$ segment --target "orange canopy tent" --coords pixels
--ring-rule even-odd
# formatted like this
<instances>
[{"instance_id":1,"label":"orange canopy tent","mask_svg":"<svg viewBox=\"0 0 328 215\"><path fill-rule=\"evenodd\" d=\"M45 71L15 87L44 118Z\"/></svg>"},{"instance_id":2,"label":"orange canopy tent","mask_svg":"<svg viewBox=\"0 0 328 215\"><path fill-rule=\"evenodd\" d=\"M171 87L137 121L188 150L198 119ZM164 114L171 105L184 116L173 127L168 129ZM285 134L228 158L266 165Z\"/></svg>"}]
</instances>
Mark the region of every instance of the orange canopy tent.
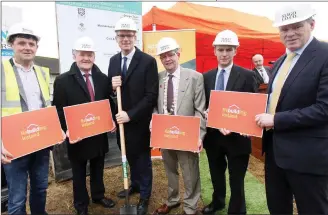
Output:
<instances>
[{"instance_id":1,"label":"orange canopy tent","mask_svg":"<svg viewBox=\"0 0 328 215\"><path fill-rule=\"evenodd\" d=\"M178 2L168 10L164 10L154 7L147 13L143 17L143 30L148 31L152 30L152 25L156 23L156 30L162 30L185 29L196 29L196 69L200 72L204 72L217 67L217 60L213 53L213 49L212 44L217 33L225 29L229 29L235 32L239 38L240 46L233 62L239 65L250 69L253 68L251 60L253 55L259 53L263 55L265 60L264 64L267 65L271 61L275 61L278 57L284 53L285 49L281 43L279 37L278 30L272 26L272 21L265 17L257 16L248 14L231 9L205 6L186 2Z\"/></svg>"}]
</instances>

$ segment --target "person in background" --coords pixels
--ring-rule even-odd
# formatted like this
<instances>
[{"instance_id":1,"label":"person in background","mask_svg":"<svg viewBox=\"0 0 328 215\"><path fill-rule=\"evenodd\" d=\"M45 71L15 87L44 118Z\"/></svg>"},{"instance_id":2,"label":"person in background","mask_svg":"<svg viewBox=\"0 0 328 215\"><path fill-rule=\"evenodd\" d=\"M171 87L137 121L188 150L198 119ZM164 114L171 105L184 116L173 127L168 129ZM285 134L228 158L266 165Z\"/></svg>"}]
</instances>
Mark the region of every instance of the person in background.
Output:
<instances>
[{"instance_id":1,"label":"person in background","mask_svg":"<svg viewBox=\"0 0 328 215\"><path fill-rule=\"evenodd\" d=\"M111 108L114 108L114 102L109 96L108 79L106 75L102 73L95 63L95 45L92 39L88 37L81 37L76 40L73 49L73 58L74 60L69 71L58 76L54 82L53 105L56 106L62 128L66 133L69 139L69 133L66 123L63 108L69 106L102 100L109 99ZM88 214L89 197L86 185L86 171L88 160L90 164L90 185L92 202L100 205L106 208L112 208L116 204L109 198L105 197L105 190L103 178L104 164L105 155L108 151L108 137L106 133L82 139L72 140L70 138L67 147L68 158L70 161L73 177L73 189L74 207L79 215L84 215Z\"/></svg>"},{"instance_id":2,"label":"person in background","mask_svg":"<svg viewBox=\"0 0 328 215\"><path fill-rule=\"evenodd\" d=\"M317 40L312 34L315 27L314 11L309 4L292 4L284 7L276 12L274 26L278 27L281 40L287 51L276 61L272 68L274 76L268 86L269 99L266 113L259 114L255 118L257 125L264 129L262 149L265 154L265 179L267 203L271 214L293 214L293 197L295 198L298 214L328 214L328 53L328 44Z\"/></svg>"},{"instance_id":3,"label":"person in background","mask_svg":"<svg viewBox=\"0 0 328 215\"><path fill-rule=\"evenodd\" d=\"M256 76L256 79L259 87L262 84L268 84L270 79L271 75L270 67L264 66L263 65L264 59L262 55L260 54L256 54L252 57L252 61L254 65L254 69L252 70L255 72Z\"/></svg>"}]
</instances>

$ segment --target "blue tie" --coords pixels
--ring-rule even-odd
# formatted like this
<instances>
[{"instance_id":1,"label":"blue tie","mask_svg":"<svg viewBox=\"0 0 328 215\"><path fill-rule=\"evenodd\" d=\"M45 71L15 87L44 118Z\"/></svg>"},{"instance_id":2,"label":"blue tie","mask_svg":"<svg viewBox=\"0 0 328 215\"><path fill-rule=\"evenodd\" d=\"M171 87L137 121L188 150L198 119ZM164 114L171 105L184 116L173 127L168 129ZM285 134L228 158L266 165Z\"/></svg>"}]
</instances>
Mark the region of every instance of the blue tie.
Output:
<instances>
[{"instance_id":1,"label":"blue tie","mask_svg":"<svg viewBox=\"0 0 328 215\"><path fill-rule=\"evenodd\" d=\"M215 90L224 90L224 75L225 71L223 68L220 72L220 73L216 81L216 85Z\"/></svg>"},{"instance_id":2,"label":"blue tie","mask_svg":"<svg viewBox=\"0 0 328 215\"><path fill-rule=\"evenodd\" d=\"M125 78L127 70L127 57L123 57L124 63L123 62L122 74L123 78Z\"/></svg>"}]
</instances>

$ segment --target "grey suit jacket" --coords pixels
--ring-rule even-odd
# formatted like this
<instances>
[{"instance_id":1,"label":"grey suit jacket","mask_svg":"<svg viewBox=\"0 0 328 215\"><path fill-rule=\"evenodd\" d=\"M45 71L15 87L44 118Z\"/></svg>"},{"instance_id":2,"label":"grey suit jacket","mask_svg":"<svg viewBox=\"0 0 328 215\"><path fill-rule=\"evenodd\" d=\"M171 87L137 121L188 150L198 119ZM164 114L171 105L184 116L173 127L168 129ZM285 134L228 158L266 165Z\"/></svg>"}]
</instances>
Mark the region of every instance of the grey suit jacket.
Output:
<instances>
[{"instance_id":1,"label":"grey suit jacket","mask_svg":"<svg viewBox=\"0 0 328 215\"><path fill-rule=\"evenodd\" d=\"M206 133L206 125L204 113L205 109L205 103L206 101L204 87L204 82L202 74L190 69L180 67L180 79L179 83L176 115L189 116L193 116L200 117L201 121L200 134L200 138L203 140ZM168 72L164 71L164 72L159 73L159 93L157 105L155 109L153 113L164 114L163 108L164 102L164 80Z\"/></svg>"}]
</instances>

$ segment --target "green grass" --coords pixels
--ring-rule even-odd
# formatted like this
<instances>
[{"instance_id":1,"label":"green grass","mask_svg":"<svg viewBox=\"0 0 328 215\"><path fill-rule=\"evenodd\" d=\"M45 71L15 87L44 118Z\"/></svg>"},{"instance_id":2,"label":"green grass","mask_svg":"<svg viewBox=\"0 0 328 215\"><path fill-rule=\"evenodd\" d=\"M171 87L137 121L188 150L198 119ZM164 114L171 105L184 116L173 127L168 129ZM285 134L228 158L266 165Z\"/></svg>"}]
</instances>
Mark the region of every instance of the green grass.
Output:
<instances>
[{"instance_id":1,"label":"green grass","mask_svg":"<svg viewBox=\"0 0 328 215\"><path fill-rule=\"evenodd\" d=\"M245 190L246 200L247 214L270 214L267 208L265 190L265 186L252 175L251 173L247 172L245 179ZM205 205L209 204L211 201L213 189L212 186L211 178L209 170L208 163L205 150L201 152L200 163L201 187L202 199ZM228 179L229 179L228 173L226 173L226 177L227 181L226 183L227 187L226 204L226 208L223 210L218 212L217 214L227 214L227 209L229 204L230 194L230 188Z\"/></svg>"}]
</instances>

